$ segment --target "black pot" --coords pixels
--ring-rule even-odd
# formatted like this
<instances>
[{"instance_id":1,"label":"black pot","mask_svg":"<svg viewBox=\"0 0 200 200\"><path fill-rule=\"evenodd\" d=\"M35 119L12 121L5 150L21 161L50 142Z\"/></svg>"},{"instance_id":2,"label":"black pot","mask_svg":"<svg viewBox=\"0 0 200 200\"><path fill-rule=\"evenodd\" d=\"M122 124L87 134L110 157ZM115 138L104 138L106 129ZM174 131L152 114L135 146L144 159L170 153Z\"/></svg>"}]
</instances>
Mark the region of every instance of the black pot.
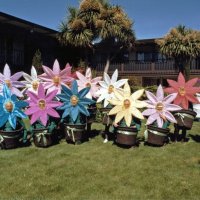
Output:
<instances>
[{"instance_id":1,"label":"black pot","mask_svg":"<svg viewBox=\"0 0 200 200\"><path fill-rule=\"evenodd\" d=\"M104 125L108 125L106 126L111 125L113 124L113 117L109 116L108 114L111 109L112 108L100 108L100 110L103 115L102 124Z\"/></svg>"},{"instance_id":2,"label":"black pot","mask_svg":"<svg viewBox=\"0 0 200 200\"><path fill-rule=\"evenodd\" d=\"M37 129L33 130L34 136L33 134L33 139L35 146L40 147L48 147L52 145L52 137L51 133L48 133L48 129L44 128L42 129Z\"/></svg>"},{"instance_id":3,"label":"black pot","mask_svg":"<svg viewBox=\"0 0 200 200\"><path fill-rule=\"evenodd\" d=\"M74 144L78 144L82 143L84 136L86 124L80 124L82 125L76 124L69 124L65 123L63 124L64 128L64 131L67 143L68 142L73 142Z\"/></svg>"},{"instance_id":4,"label":"black pot","mask_svg":"<svg viewBox=\"0 0 200 200\"><path fill-rule=\"evenodd\" d=\"M131 127L122 127L118 126L116 129L116 134L117 132L116 139L116 143L122 145L134 146L137 142L137 135L138 131L137 128Z\"/></svg>"},{"instance_id":5,"label":"black pot","mask_svg":"<svg viewBox=\"0 0 200 200\"><path fill-rule=\"evenodd\" d=\"M167 128L161 128L155 127L151 125L148 125L147 128L148 137L147 142L150 144L158 146L163 146L166 142L168 137L169 131L169 129Z\"/></svg>"},{"instance_id":6,"label":"black pot","mask_svg":"<svg viewBox=\"0 0 200 200\"><path fill-rule=\"evenodd\" d=\"M193 122L196 116L196 112L195 112L191 110L187 110L183 109L179 111L173 113L176 120L177 120L177 124L180 128L183 127L187 127L185 128L190 129L192 128Z\"/></svg>"},{"instance_id":7,"label":"black pot","mask_svg":"<svg viewBox=\"0 0 200 200\"><path fill-rule=\"evenodd\" d=\"M23 132L24 130L22 126L20 129L12 131L4 131L0 130L0 145L2 149L9 149L16 148L20 146L20 141L19 141L23 136Z\"/></svg>"}]
</instances>

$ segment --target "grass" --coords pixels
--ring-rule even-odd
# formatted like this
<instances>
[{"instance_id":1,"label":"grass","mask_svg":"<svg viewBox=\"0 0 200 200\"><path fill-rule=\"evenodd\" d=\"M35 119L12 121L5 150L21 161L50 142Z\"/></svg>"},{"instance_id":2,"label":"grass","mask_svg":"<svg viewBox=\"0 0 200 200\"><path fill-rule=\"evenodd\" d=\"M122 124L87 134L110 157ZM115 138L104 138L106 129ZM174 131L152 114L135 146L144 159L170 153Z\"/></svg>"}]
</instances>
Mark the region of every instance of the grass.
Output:
<instances>
[{"instance_id":1,"label":"grass","mask_svg":"<svg viewBox=\"0 0 200 200\"><path fill-rule=\"evenodd\" d=\"M143 145L142 142L138 148L123 149L118 147L110 142L106 144L102 144L103 138L99 135L89 140L91 141L78 145L74 145L68 144L63 140L57 145L44 149L33 146L9 150L4 150L0 151L0 170L1 174L0 189L0 199L5 200L61 200L65 199L69 200L74 199L79 200L130 200L134 199L139 200L149 199L156 200L170 199L171 200L183 199L197 200L200 196L199 182L200 174L200 143L199 145L200 129L200 122L195 122L192 130L188 132L190 139L188 143L174 143L158 148ZM99 124L94 124L93 129L99 130L104 128Z\"/></svg>"}]
</instances>

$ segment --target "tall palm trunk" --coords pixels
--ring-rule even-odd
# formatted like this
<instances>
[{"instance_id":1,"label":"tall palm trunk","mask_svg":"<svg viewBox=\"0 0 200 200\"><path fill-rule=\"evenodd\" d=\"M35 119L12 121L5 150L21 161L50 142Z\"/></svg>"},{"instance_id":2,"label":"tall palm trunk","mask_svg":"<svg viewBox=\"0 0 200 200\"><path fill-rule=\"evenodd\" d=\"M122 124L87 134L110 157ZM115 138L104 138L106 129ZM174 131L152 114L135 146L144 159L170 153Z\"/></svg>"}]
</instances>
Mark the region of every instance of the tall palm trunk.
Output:
<instances>
[{"instance_id":1,"label":"tall palm trunk","mask_svg":"<svg viewBox=\"0 0 200 200\"><path fill-rule=\"evenodd\" d=\"M190 65L191 61L190 63L191 59L186 59L188 60L183 61L183 65L184 73L186 81L188 81L190 78Z\"/></svg>"},{"instance_id":2,"label":"tall palm trunk","mask_svg":"<svg viewBox=\"0 0 200 200\"><path fill-rule=\"evenodd\" d=\"M109 73L108 72L110 65L110 54L108 54L107 57L106 64L104 70L105 73Z\"/></svg>"}]
</instances>

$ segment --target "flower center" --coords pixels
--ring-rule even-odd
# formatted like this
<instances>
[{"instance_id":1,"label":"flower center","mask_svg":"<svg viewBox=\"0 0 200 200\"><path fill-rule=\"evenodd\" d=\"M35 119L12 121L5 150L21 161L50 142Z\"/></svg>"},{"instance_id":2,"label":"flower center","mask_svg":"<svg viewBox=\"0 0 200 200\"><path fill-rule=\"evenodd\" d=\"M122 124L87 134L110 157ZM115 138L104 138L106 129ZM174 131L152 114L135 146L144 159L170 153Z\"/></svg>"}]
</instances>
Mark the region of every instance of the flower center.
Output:
<instances>
[{"instance_id":1,"label":"flower center","mask_svg":"<svg viewBox=\"0 0 200 200\"><path fill-rule=\"evenodd\" d=\"M38 81L33 81L32 84L33 89L36 91L38 89L38 85L39 85Z\"/></svg>"},{"instance_id":2,"label":"flower center","mask_svg":"<svg viewBox=\"0 0 200 200\"><path fill-rule=\"evenodd\" d=\"M5 105L5 109L6 107L7 112L12 112L13 108L13 106L12 102L8 101L10 102L7 102Z\"/></svg>"},{"instance_id":3,"label":"flower center","mask_svg":"<svg viewBox=\"0 0 200 200\"><path fill-rule=\"evenodd\" d=\"M78 103L78 97L74 95L73 95L70 100L70 101L72 105L72 106L76 106Z\"/></svg>"},{"instance_id":4,"label":"flower center","mask_svg":"<svg viewBox=\"0 0 200 200\"><path fill-rule=\"evenodd\" d=\"M53 79L54 85L57 86L60 84L60 77L59 76L55 76Z\"/></svg>"},{"instance_id":5,"label":"flower center","mask_svg":"<svg viewBox=\"0 0 200 200\"><path fill-rule=\"evenodd\" d=\"M161 103L157 103L156 106L156 110L158 111L162 111L164 107L165 106Z\"/></svg>"},{"instance_id":6,"label":"flower center","mask_svg":"<svg viewBox=\"0 0 200 200\"><path fill-rule=\"evenodd\" d=\"M125 101L124 99L124 108L127 109L129 108L131 104L130 100L126 99Z\"/></svg>"},{"instance_id":7,"label":"flower center","mask_svg":"<svg viewBox=\"0 0 200 200\"><path fill-rule=\"evenodd\" d=\"M45 100L41 99L40 101L39 99L38 105L41 110L44 110L46 106L46 104Z\"/></svg>"},{"instance_id":8,"label":"flower center","mask_svg":"<svg viewBox=\"0 0 200 200\"><path fill-rule=\"evenodd\" d=\"M6 84L8 88L11 88L11 84L10 80L5 80L5 84Z\"/></svg>"},{"instance_id":9,"label":"flower center","mask_svg":"<svg viewBox=\"0 0 200 200\"><path fill-rule=\"evenodd\" d=\"M114 86L112 85L111 84L108 88L108 93L111 94L114 90Z\"/></svg>"},{"instance_id":10,"label":"flower center","mask_svg":"<svg viewBox=\"0 0 200 200\"><path fill-rule=\"evenodd\" d=\"M186 92L184 87L180 87L179 90L179 94L182 96L184 96Z\"/></svg>"},{"instance_id":11,"label":"flower center","mask_svg":"<svg viewBox=\"0 0 200 200\"><path fill-rule=\"evenodd\" d=\"M90 83L86 83L86 87L87 87L91 88L91 84Z\"/></svg>"}]
</instances>

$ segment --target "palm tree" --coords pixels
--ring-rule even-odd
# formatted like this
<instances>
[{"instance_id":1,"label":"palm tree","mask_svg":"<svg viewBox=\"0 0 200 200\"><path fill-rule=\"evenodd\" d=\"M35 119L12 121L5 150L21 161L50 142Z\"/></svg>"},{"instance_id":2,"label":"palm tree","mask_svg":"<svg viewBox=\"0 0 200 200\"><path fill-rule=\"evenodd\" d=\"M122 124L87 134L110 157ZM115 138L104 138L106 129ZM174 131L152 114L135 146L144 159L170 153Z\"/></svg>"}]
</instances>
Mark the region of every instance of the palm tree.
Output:
<instances>
[{"instance_id":1,"label":"palm tree","mask_svg":"<svg viewBox=\"0 0 200 200\"><path fill-rule=\"evenodd\" d=\"M68 9L69 13L68 17L66 21L61 23L60 30L61 31L58 37L59 41L64 44L70 44L76 47L94 49L94 41L98 39L101 44L107 44L108 48L106 48L107 58L107 62L104 71L108 72L109 65L112 58L110 57L111 53L114 49L118 48L119 51L124 48L126 48L135 41L135 36L132 27L133 23L124 12L120 6L113 6L109 4L107 0L82 0L78 9L74 8Z\"/></svg>"},{"instance_id":2,"label":"palm tree","mask_svg":"<svg viewBox=\"0 0 200 200\"><path fill-rule=\"evenodd\" d=\"M182 25L180 25L176 27L171 29L169 33L164 36L164 38L160 39L157 40L157 44L159 45L161 53L169 57L170 58L174 58L177 65L178 65L179 71L180 71L184 74L186 79L188 80L190 75L190 65L191 59L195 58L200 55L200 32L195 30L189 29Z\"/></svg>"}]
</instances>

